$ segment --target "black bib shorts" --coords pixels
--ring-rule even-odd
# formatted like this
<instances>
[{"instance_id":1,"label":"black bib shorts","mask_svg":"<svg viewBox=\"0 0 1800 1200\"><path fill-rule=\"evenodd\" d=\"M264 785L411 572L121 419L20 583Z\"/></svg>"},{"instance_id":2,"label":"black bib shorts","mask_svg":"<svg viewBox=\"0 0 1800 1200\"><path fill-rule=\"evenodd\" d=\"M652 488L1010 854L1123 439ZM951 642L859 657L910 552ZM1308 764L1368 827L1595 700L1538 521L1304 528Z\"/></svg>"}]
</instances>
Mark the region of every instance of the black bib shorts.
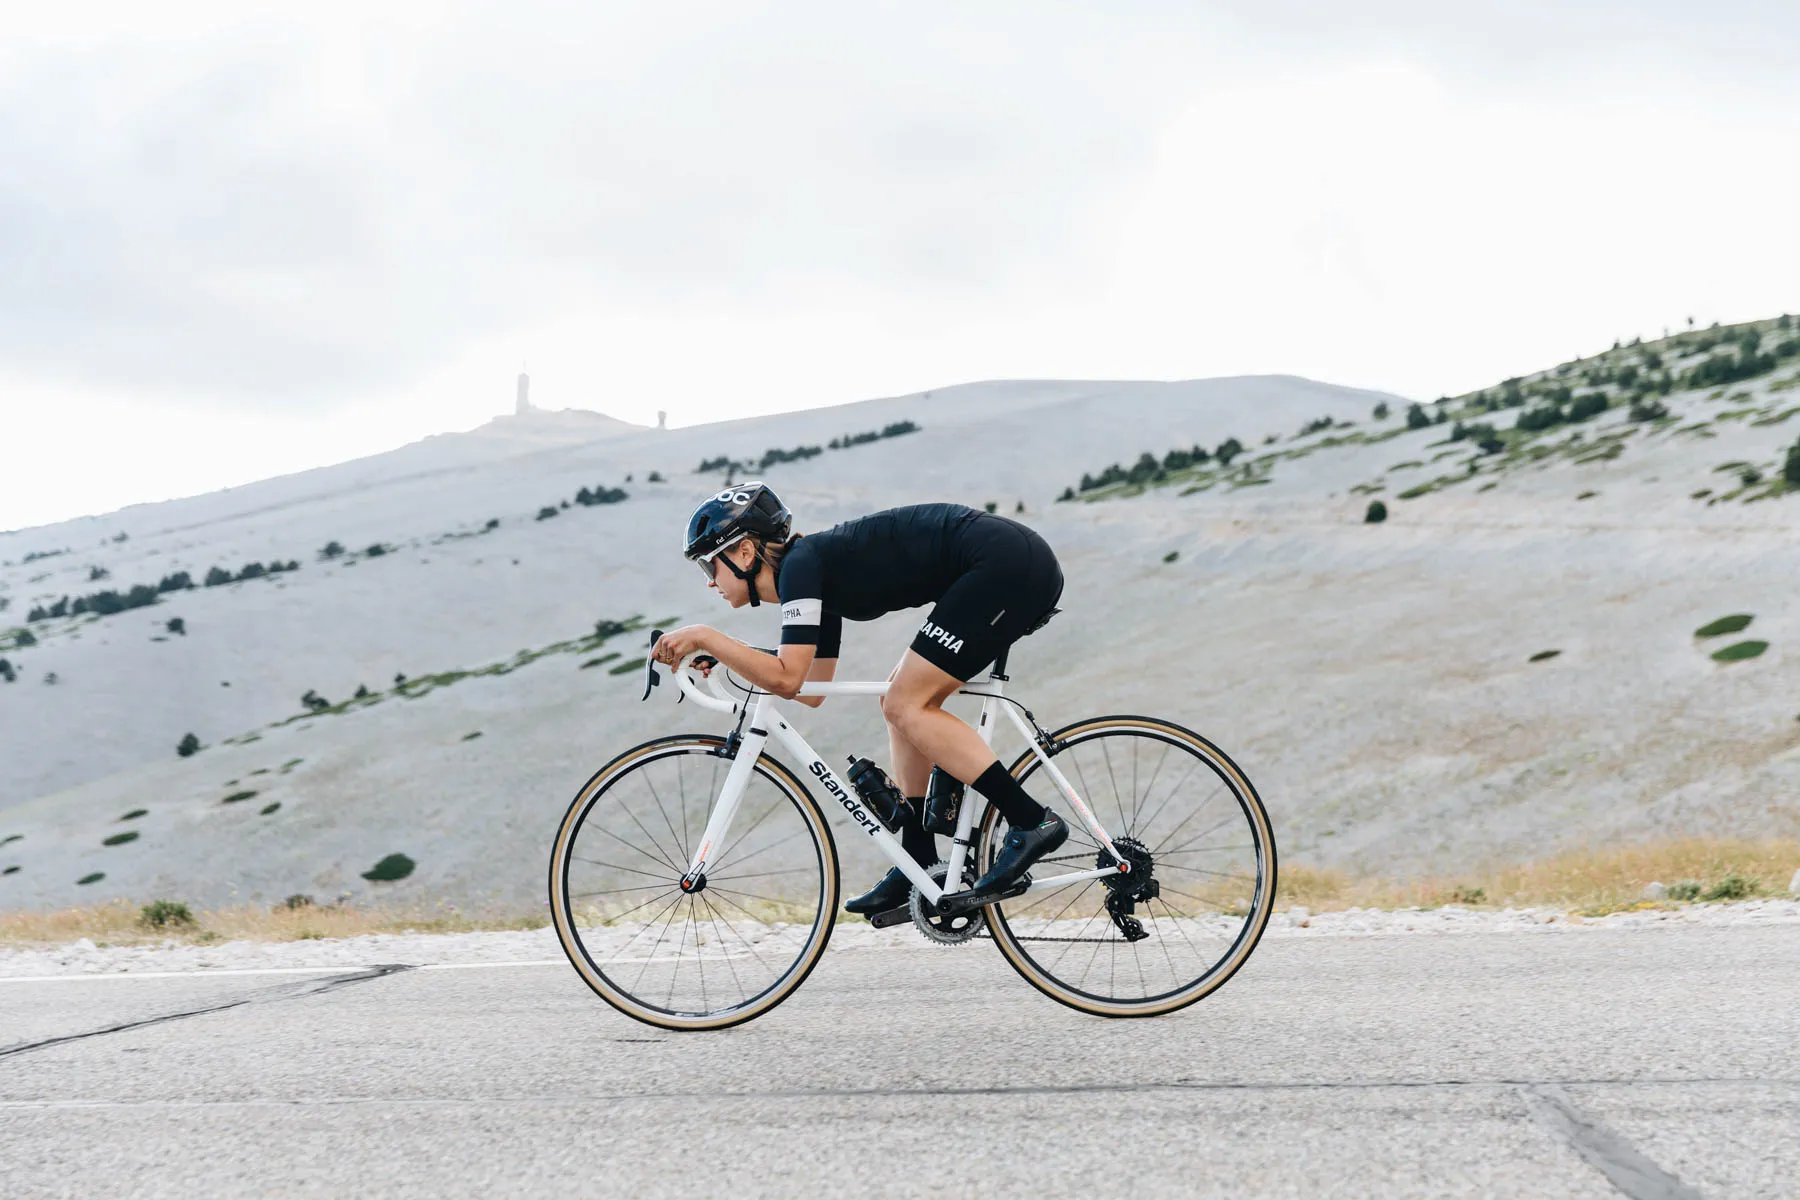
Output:
<instances>
[{"instance_id":1,"label":"black bib shorts","mask_svg":"<svg viewBox=\"0 0 1800 1200\"><path fill-rule=\"evenodd\" d=\"M969 555L969 565L940 596L909 646L915 653L965 683L997 659L1003 649L1045 624L1056 611L1065 583L1060 566L1048 543L1031 528L997 515L982 514L966 526L961 537Z\"/></svg>"}]
</instances>

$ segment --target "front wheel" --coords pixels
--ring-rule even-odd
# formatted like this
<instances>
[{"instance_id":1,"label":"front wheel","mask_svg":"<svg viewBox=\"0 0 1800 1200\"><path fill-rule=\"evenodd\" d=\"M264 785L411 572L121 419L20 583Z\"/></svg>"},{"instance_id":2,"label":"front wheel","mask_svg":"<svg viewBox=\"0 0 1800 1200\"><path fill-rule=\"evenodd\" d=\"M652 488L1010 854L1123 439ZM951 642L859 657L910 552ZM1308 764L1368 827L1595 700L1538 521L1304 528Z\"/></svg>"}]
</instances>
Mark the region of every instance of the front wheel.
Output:
<instances>
[{"instance_id":1,"label":"front wheel","mask_svg":"<svg viewBox=\"0 0 1800 1200\"><path fill-rule=\"evenodd\" d=\"M1052 759L1133 865L1131 874L1053 885L1054 876L1110 865L1111 861L1031 750L1016 760L1010 771L1035 799L1062 814L1072 832L1062 849L1033 868L1033 878L1053 884L987 907L988 925L1001 953L1026 980L1050 997L1085 1012L1112 1017L1154 1016L1186 1007L1222 986L1252 953L1268 921L1276 889L1276 851L1267 813L1249 780L1221 750L1196 733L1155 718L1113 715L1074 724L1052 734ZM987 810L976 844L983 869L997 854L1008 826L995 809Z\"/></svg>"},{"instance_id":2,"label":"front wheel","mask_svg":"<svg viewBox=\"0 0 1800 1200\"><path fill-rule=\"evenodd\" d=\"M804 785L780 762L764 754L757 760L721 850L711 856L702 891L683 892L680 883L731 763L724 738L683 734L648 742L622 754L595 774L575 797L559 829L550 864L550 906L557 935L574 968L595 992L625 1015L670 1030L718 1029L744 1022L771 1010L798 988L820 957L830 937L839 891L837 856L829 827Z\"/></svg>"}]
</instances>

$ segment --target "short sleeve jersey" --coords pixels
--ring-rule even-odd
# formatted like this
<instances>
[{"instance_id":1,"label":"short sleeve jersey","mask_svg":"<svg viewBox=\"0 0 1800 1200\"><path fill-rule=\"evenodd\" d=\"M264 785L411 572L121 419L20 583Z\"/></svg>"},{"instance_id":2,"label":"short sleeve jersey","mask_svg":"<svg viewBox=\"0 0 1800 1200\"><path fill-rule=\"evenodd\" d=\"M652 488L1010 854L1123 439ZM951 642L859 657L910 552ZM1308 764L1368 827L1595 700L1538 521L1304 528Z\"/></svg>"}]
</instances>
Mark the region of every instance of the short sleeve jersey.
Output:
<instances>
[{"instance_id":1,"label":"short sleeve jersey","mask_svg":"<svg viewBox=\"0 0 1800 1200\"><path fill-rule=\"evenodd\" d=\"M935 602L967 566L961 534L979 513L963 505L941 503L900 507L877 512L801 538L785 554L775 582L782 609L782 644L815 645L818 659L836 658L840 651L843 620L868 621L891 612Z\"/></svg>"}]
</instances>

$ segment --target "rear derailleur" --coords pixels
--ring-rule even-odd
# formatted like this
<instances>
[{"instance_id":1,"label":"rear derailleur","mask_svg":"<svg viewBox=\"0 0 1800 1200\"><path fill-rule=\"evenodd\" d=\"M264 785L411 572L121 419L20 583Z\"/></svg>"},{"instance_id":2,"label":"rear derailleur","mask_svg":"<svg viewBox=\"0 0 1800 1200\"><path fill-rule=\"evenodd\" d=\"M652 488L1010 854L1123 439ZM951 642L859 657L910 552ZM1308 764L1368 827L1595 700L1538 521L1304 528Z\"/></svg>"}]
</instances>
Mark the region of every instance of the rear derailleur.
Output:
<instances>
[{"instance_id":1,"label":"rear derailleur","mask_svg":"<svg viewBox=\"0 0 1800 1200\"><path fill-rule=\"evenodd\" d=\"M1127 942L1136 942L1149 936L1142 923L1133 915L1137 903L1146 902L1159 896L1161 888L1152 873L1154 860L1147 848L1133 838L1114 839L1114 844L1129 866L1129 872L1105 877L1104 882L1107 892L1105 907L1113 922ZM1111 856L1102 850L1095 865L1102 868L1111 865Z\"/></svg>"}]
</instances>

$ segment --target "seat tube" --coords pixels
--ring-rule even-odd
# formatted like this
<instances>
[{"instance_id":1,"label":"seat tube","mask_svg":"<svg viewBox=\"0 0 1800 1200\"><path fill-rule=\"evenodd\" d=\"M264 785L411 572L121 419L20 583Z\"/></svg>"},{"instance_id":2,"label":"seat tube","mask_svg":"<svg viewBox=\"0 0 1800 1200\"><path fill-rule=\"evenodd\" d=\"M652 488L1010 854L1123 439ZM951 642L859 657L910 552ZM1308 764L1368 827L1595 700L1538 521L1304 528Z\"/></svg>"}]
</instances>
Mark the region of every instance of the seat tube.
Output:
<instances>
[{"instance_id":1,"label":"seat tube","mask_svg":"<svg viewBox=\"0 0 1800 1200\"><path fill-rule=\"evenodd\" d=\"M747 727L704 829L682 884L685 889L704 871L715 847L722 845L769 735L765 723L765 710L769 697L760 695L748 714Z\"/></svg>"},{"instance_id":2,"label":"seat tube","mask_svg":"<svg viewBox=\"0 0 1800 1200\"><path fill-rule=\"evenodd\" d=\"M972 839L976 812L979 805L972 800L975 794L972 787L965 787L965 795L948 858L945 886L946 891L959 890L962 871L969 855L973 852ZM991 746L996 725L1000 701L997 694L1005 685L996 679L993 684L996 694L984 697L976 729L985 743Z\"/></svg>"}]
</instances>

